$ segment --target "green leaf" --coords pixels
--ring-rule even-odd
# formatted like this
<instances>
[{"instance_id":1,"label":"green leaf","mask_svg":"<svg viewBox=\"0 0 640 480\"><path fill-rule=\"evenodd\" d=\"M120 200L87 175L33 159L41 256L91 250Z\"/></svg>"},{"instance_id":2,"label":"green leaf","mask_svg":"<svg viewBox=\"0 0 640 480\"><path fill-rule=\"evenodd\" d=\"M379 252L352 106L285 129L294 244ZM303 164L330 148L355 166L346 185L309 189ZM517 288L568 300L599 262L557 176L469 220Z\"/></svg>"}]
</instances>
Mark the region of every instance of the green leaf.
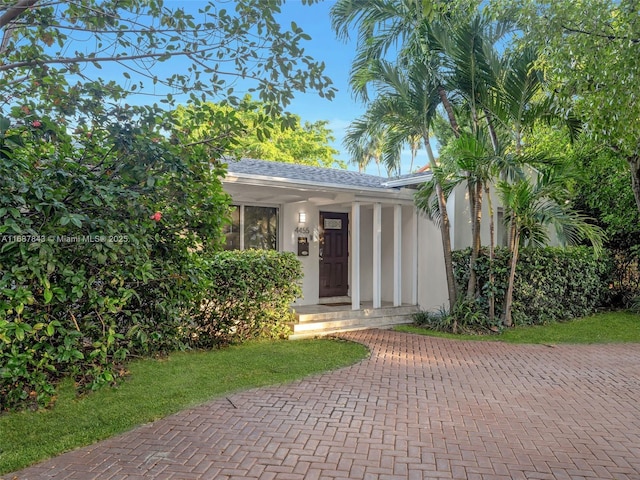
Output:
<instances>
[{"instance_id":1,"label":"green leaf","mask_svg":"<svg viewBox=\"0 0 640 480\"><path fill-rule=\"evenodd\" d=\"M4 134L9 129L11 125L11 121L7 118L2 116L0 118L0 133Z\"/></svg>"}]
</instances>

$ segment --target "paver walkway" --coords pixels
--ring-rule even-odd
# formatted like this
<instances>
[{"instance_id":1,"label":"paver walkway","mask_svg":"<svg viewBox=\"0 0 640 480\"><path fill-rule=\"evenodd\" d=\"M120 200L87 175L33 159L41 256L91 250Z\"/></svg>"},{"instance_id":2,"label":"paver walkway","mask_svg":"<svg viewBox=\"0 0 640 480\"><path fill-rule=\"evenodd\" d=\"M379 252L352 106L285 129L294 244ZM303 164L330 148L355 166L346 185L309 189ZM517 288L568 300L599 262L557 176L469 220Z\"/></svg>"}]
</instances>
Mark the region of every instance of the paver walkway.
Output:
<instances>
[{"instance_id":1,"label":"paver walkway","mask_svg":"<svg viewBox=\"0 0 640 480\"><path fill-rule=\"evenodd\" d=\"M17 479L279 479L284 480L351 479L640 479L640 345L568 346L526 346L497 343L452 341L380 330L366 330L342 335L371 347L370 358L354 366L282 386L250 390L191 409L104 442L63 455L14 474Z\"/></svg>"}]
</instances>

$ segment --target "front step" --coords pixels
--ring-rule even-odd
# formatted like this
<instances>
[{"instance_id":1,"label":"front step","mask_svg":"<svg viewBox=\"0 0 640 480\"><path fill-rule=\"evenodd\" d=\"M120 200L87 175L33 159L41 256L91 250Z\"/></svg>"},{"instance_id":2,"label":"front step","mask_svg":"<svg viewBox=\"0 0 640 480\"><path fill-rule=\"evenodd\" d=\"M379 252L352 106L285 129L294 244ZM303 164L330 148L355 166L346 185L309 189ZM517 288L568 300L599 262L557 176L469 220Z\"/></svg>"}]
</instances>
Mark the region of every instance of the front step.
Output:
<instances>
[{"instance_id":1,"label":"front step","mask_svg":"<svg viewBox=\"0 0 640 480\"><path fill-rule=\"evenodd\" d=\"M297 339L328 335L342 332L372 328L390 328L397 325L408 324L412 322L412 314L418 311L418 306L402 306L398 307L384 307L379 309L367 308L359 310L349 310L327 311L320 313L295 313L297 322L290 325L293 331L288 339Z\"/></svg>"}]
</instances>

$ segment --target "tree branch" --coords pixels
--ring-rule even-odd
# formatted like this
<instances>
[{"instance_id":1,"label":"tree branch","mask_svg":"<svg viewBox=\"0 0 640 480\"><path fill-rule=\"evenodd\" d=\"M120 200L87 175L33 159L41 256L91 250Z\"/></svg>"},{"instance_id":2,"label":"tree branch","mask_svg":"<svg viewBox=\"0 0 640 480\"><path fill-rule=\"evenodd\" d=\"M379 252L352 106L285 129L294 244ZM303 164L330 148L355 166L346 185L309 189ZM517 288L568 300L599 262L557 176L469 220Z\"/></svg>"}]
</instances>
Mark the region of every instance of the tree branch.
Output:
<instances>
[{"instance_id":1,"label":"tree branch","mask_svg":"<svg viewBox=\"0 0 640 480\"><path fill-rule=\"evenodd\" d=\"M165 52L161 53L148 53L137 55L100 57L84 57L62 58L37 59L0 65L0 72L13 70L19 68L26 68L44 65L61 64L63 65L96 63L105 62L125 62L146 59L157 59L163 57L185 56L189 58L198 54L217 49L217 46L194 51ZM241 74L230 72L221 72L226 75L239 75Z\"/></svg>"},{"instance_id":2,"label":"tree branch","mask_svg":"<svg viewBox=\"0 0 640 480\"><path fill-rule=\"evenodd\" d=\"M27 9L33 6L41 0L20 0L13 6L8 8L0 17L0 29L5 27L24 12Z\"/></svg>"},{"instance_id":3,"label":"tree branch","mask_svg":"<svg viewBox=\"0 0 640 480\"><path fill-rule=\"evenodd\" d=\"M635 38L623 36L619 36L615 35L592 32L577 28L573 28L563 24L560 27L564 30L570 33L577 33L596 37L606 39L611 41L620 40L628 41L634 44L640 44L640 38Z\"/></svg>"}]
</instances>

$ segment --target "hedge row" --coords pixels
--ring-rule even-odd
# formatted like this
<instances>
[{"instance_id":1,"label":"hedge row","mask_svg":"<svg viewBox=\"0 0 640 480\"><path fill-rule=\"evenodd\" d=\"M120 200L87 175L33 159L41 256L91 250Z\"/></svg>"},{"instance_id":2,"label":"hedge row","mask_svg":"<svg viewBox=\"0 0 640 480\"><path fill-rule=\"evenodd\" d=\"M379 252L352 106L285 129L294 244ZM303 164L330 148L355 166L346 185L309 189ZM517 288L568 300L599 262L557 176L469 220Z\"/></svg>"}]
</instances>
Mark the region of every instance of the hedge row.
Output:
<instances>
[{"instance_id":1,"label":"hedge row","mask_svg":"<svg viewBox=\"0 0 640 480\"><path fill-rule=\"evenodd\" d=\"M95 302L108 301L108 296L101 297L106 280L99 278L85 279L83 271L63 273L51 278L54 294L47 303L28 299L17 309L9 305L5 296L0 309L0 410L29 407L34 408L48 405L55 396L55 385L62 376L72 376L80 389L94 389L113 382L127 370L123 367L128 357L151 355L176 349L215 347L259 337L282 337L288 334L287 323L292 320L289 305L300 293L301 266L294 254L265 251L218 252L205 258L194 255L188 271L164 279L133 283L124 282L110 287L130 292L120 303L109 306L109 318L97 318L82 299L95 296ZM25 289L14 282L14 289Z\"/></svg>"},{"instance_id":2,"label":"hedge row","mask_svg":"<svg viewBox=\"0 0 640 480\"><path fill-rule=\"evenodd\" d=\"M526 248L521 251L516 272L513 309L513 318L516 325L528 325L541 324L551 321L567 320L591 314L598 308L608 305L610 301L612 262L610 255L596 258L592 249L585 247L577 247L565 249L553 247L544 248ZM509 264L511 256L508 248L497 248L493 265L495 279L493 287L497 316L503 311L504 297L507 287ZM483 250L475 266L482 295L475 302L476 307L484 317L488 314L489 294L491 287L489 280L489 261L488 250ZM464 292L462 285L466 287L469 274L469 263L470 249L453 252L454 269L460 292Z\"/></svg>"}]
</instances>

